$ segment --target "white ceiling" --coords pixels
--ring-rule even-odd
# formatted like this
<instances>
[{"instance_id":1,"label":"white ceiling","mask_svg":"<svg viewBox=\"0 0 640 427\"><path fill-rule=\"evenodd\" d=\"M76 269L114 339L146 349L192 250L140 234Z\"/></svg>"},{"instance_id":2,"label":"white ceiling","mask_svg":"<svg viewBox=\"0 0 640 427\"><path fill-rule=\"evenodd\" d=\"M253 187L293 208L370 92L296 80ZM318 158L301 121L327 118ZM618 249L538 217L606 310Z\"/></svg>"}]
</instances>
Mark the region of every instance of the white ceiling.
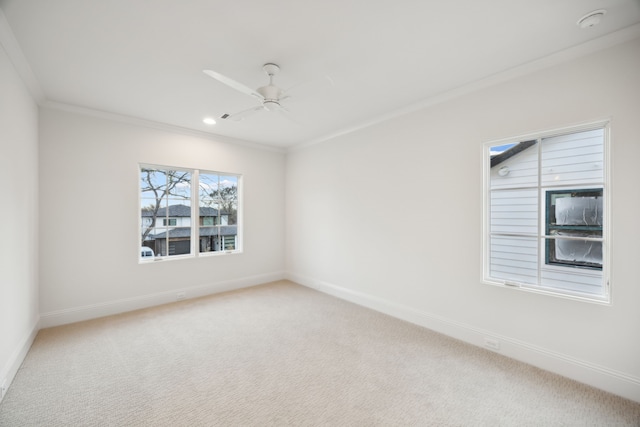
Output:
<instances>
[{"instance_id":1,"label":"white ceiling","mask_svg":"<svg viewBox=\"0 0 640 427\"><path fill-rule=\"evenodd\" d=\"M18 47L12 58L27 58L20 70L35 77L32 92L42 91L42 105L62 105L122 115L282 148L320 140L352 129L503 72L613 34L640 35L640 0L631 0L283 0L65 0L0 0L0 7L15 39ZM202 118L237 112L257 105L255 98L232 89L203 74L202 69L214 70L255 89L268 81L261 67L265 62L275 62L282 68L275 81L281 88L292 88L287 105L293 121L277 113L261 112L237 122L219 119L214 127L203 124ZM597 9L607 9L601 25L581 30L576 22L582 15ZM318 85L328 75L334 85Z\"/></svg>"}]
</instances>

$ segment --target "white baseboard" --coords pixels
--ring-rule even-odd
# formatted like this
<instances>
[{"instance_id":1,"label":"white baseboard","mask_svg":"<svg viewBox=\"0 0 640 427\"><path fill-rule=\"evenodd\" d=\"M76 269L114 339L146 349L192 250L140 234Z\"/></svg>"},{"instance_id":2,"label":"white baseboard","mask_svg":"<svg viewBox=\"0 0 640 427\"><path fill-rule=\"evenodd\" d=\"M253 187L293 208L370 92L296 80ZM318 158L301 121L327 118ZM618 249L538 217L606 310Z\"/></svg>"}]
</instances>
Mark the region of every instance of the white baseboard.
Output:
<instances>
[{"instance_id":1,"label":"white baseboard","mask_svg":"<svg viewBox=\"0 0 640 427\"><path fill-rule=\"evenodd\" d=\"M39 323L39 319L35 319L31 327L14 351L5 365L0 372L0 382L6 379L6 387L9 388L33 343L40 328ZM0 403L4 397L0 391Z\"/></svg>"},{"instance_id":2,"label":"white baseboard","mask_svg":"<svg viewBox=\"0 0 640 427\"><path fill-rule=\"evenodd\" d=\"M43 313L40 316L40 327L44 328L62 325L150 307L177 301L177 293L184 293L184 299L190 299L217 293L249 287L284 279L285 272L274 272L259 275L224 281L193 287L174 289L169 291L85 306Z\"/></svg>"},{"instance_id":3,"label":"white baseboard","mask_svg":"<svg viewBox=\"0 0 640 427\"><path fill-rule=\"evenodd\" d=\"M388 301L380 298L338 286L319 280L294 273L288 272L286 278L296 283L415 324L479 347L485 347L485 339L489 339L500 343L498 353L574 380L640 403L640 378L602 366L581 360L515 339L501 335L469 325Z\"/></svg>"}]
</instances>

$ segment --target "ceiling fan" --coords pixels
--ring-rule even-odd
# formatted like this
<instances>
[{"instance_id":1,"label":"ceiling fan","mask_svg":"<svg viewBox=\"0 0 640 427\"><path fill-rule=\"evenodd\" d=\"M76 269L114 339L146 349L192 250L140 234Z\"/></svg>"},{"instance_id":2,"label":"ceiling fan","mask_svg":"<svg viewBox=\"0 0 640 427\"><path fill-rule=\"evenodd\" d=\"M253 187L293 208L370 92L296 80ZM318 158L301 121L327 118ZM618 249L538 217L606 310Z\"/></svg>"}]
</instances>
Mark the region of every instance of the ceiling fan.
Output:
<instances>
[{"instance_id":1,"label":"ceiling fan","mask_svg":"<svg viewBox=\"0 0 640 427\"><path fill-rule=\"evenodd\" d=\"M249 115L262 111L277 111L285 113L289 111L280 103L284 100L289 98L285 91L274 84L274 76L279 72L280 68L277 64L271 63L267 63L263 65L263 69L269 77L269 84L254 90L230 78L211 70L202 70L205 74L238 91L254 97L260 102L260 105L232 114L225 113L220 117L223 119L234 120L238 121Z\"/></svg>"}]
</instances>

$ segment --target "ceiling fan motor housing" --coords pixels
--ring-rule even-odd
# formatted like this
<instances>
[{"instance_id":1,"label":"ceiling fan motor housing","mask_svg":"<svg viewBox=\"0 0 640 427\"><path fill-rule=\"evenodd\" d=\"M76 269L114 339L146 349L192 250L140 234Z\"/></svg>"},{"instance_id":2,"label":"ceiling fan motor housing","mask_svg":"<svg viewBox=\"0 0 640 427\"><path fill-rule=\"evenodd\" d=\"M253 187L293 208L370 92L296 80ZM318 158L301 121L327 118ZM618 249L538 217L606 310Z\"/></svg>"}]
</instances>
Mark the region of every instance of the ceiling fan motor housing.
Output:
<instances>
[{"instance_id":1,"label":"ceiling fan motor housing","mask_svg":"<svg viewBox=\"0 0 640 427\"><path fill-rule=\"evenodd\" d=\"M279 100L282 93L281 89L274 85L267 85L257 89L257 92L264 97L263 105L267 110L272 111L280 108Z\"/></svg>"},{"instance_id":2,"label":"ceiling fan motor housing","mask_svg":"<svg viewBox=\"0 0 640 427\"><path fill-rule=\"evenodd\" d=\"M273 111L277 110L281 108L281 106L277 100L265 100L263 103L264 108L269 111Z\"/></svg>"}]
</instances>

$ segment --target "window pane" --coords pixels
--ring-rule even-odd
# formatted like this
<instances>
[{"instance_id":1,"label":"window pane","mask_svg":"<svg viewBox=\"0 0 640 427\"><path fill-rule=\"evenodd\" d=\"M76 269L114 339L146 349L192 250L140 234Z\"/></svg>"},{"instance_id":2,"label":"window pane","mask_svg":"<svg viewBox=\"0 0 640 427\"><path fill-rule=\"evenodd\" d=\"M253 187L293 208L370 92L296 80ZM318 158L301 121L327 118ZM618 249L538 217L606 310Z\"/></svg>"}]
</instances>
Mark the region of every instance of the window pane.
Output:
<instances>
[{"instance_id":1,"label":"window pane","mask_svg":"<svg viewBox=\"0 0 640 427\"><path fill-rule=\"evenodd\" d=\"M204 172L199 173L199 194L200 206L210 206L214 201L215 197L215 193L218 187L218 182L219 178L217 174Z\"/></svg>"},{"instance_id":2,"label":"window pane","mask_svg":"<svg viewBox=\"0 0 640 427\"><path fill-rule=\"evenodd\" d=\"M200 217L199 224L202 226L210 226L217 225L219 221L219 200L216 194L217 191L219 178L217 174L201 172L199 176L199 213Z\"/></svg>"},{"instance_id":3,"label":"window pane","mask_svg":"<svg viewBox=\"0 0 640 427\"><path fill-rule=\"evenodd\" d=\"M554 231L553 234L558 237L551 239L546 239L547 243L547 262L551 264L557 264L578 267L582 267L601 268L603 259L602 245L602 241L575 239L575 237L581 237L602 238L602 232L589 232L587 233L564 230L562 231ZM572 237L571 239L561 238L563 237Z\"/></svg>"},{"instance_id":4,"label":"window pane","mask_svg":"<svg viewBox=\"0 0 640 427\"><path fill-rule=\"evenodd\" d=\"M215 227L201 227L199 230L199 252L209 252L216 251L217 237L217 231Z\"/></svg>"},{"instance_id":5,"label":"window pane","mask_svg":"<svg viewBox=\"0 0 640 427\"><path fill-rule=\"evenodd\" d=\"M237 224L238 194L238 176L220 176L220 179L217 194L219 200L220 212L220 225L233 225Z\"/></svg>"},{"instance_id":6,"label":"window pane","mask_svg":"<svg viewBox=\"0 0 640 427\"><path fill-rule=\"evenodd\" d=\"M538 165L536 141L534 140L494 146L490 147L490 190L502 189L528 187L536 187L538 183Z\"/></svg>"},{"instance_id":7,"label":"window pane","mask_svg":"<svg viewBox=\"0 0 640 427\"><path fill-rule=\"evenodd\" d=\"M206 172L200 172L199 177L199 235L199 252L210 252L219 250L219 246L218 228L214 226L218 223L219 212L218 199L216 195L219 179L218 174Z\"/></svg>"},{"instance_id":8,"label":"window pane","mask_svg":"<svg viewBox=\"0 0 640 427\"><path fill-rule=\"evenodd\" d=\"M538 238L533 238L506 236L493 236L490 240L490 276L497 279L530 284L538 284Z\"/></svg>"},{"instance_id":9,"label":"window pane","mask_svg":"<svg viewBox=\"0 0 640 427\"><path fill-rule=\"evenodd\" d=\"M190 200L182 200L177 204L172 204L164 208L159 208L159 214L163 219L163 225L178 227L190 227L191 223L191 204ZM174 200L172 203L176 203Z\"/></svg>"},{"instance_id":10,"label":"window pane","mask_svg":"<svg viewBox=\"0 0 640 427\"><path fill-rule=\"evenodd\" d=\"M541 150L541 177L542 185L555 185L601 183L604 178L604 128L545 138L543 139Z\"/></svg>"},{"instance_id":11,"label":"window pane","mask_svg":"<svg viewBox=\"0 0 640 427\"><path fill-rule=\"evenodd\" d=\"M170 171L166 171L167 177L167 194L169 199L178 200L191 200L191 173L186 171L178 171L172 170Z\"/></svg>"},{"instance_id":12,"label":"window pane","mask_svg":"<svg viewBox=\"0 0 640 427\"><path fill-rule=\"evenodd\" d=\"M161 198L166 191L166 174L162 171L155 169L142 167L140 174L140 180L141 198L154 199Z\"/></svg>"},{"instance_id":13,"label":"window pane","mask_svg":"<svg viewBox=\"0 0 640 427\"><path fill-rule=\"evenodd\" d=\"M555 225L599 226L603 225L603 205L602 192L600 189L596 194L592 194L581 196L580 193L564 195L564 197L557 198L552 202L552 206L555 207L552 218L555 222Z\"/></svg>"},{"instance_id":14,"label":"window pane","mask_svg":"<svg viewBox=\"0 0 640 427\"><path fill-rule=\"evenodd\" d=\"M575 240L554 239L554 256L553 261L562 262L568 262L574 264L594 265L598 266L602 266L602 242Z\"/></svg>"},{"instance_id":15,"label":"window pane","mask_svg":"<svg viewBox=\"0 0 640 427\"><path fill-rule=\"evenodd\" d=\"M201 205L199 209L200 215L199 240L199 252L210 252L220 250L219 236L219 228L214 225L217 225L219 208L217 203L210 198L206 198L204 202L200 200Z\"/></svg>"},{"instance_id":16,"label":"window pane","mask_svg":"<svg viewBox=\"0 0 640 427\"><path fill-rule=\"evenodd\" d=\"M587 270L574 268L561 270L557 269L543 268L541 271L541 282L545 288L555 290L561 290L573 293L592 295L600 297L604 296L606 291L602 284L602 271L598 270ZM588 272L591 274L580 274L584 272Z\"/></svg>"},{"instance_id":17,"label":"window pane","mask_svg":"<svg viewBox=\"0 0 640 427\"><path fill-rule=\"evenodd\" d=\"M232 236L223 236L224 248L224 250L235 250L236 248L236 236L234 235Z\"/></svg>"},{"instance_id":18,"label":"window pane","mask_svg":"<svg viewBox=\"0 0 640 427\"><path fill-rule=\"evenodd\" d=\"M168 254L167 238L168 230L165 228L159 227L155 227L155 232L152 237L153 243L155 246L155 252L157 256L167 256Z\"/></svg>"},{"instance_id":19,"label":"window pane","mask_svg":"<svg viewBox=\"0 0 640 427\"><path fill-rule=\"evenodd\" d=\"M191 233L190 228L186 227L181 227L179 228L169 229L167 233L168 237L168 256L183 255L190 253L190 241Z\"/></svg>"},{"instance_id":20,"label":"window pane","mask_svg":"<svg viewBox=\"0 0 640 427\"><path fill-rule=\"evenodd\" d=\"M528 234L536 235L538 231L538 190L534 188L532 189L504 190L492 191L490 197L490 210L491 218L490 227L491 233Z\"/></svg>"}]
</instances>

